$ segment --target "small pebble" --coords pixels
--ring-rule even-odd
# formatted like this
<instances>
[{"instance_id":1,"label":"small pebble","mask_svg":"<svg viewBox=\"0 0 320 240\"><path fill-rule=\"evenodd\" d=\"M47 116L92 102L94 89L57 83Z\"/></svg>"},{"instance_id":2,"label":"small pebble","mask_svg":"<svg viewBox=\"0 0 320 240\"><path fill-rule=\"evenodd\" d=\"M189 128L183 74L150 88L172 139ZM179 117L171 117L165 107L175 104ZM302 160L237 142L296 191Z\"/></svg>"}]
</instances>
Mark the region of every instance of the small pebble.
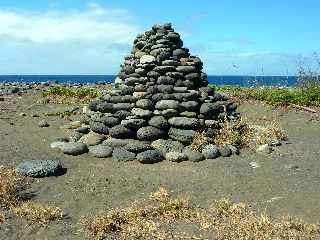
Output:
<instances>
[{"instance_id":1,"label":"small pebble","mask_svg":"<svg viewBox=\"0 0 320 240\"><path fill-rule=\"evenodd\" d=\"M39 122L38 125L38 126L42 128L51 126L49 124L49 123L43 120Z\"/></svg>"}]
</instances>

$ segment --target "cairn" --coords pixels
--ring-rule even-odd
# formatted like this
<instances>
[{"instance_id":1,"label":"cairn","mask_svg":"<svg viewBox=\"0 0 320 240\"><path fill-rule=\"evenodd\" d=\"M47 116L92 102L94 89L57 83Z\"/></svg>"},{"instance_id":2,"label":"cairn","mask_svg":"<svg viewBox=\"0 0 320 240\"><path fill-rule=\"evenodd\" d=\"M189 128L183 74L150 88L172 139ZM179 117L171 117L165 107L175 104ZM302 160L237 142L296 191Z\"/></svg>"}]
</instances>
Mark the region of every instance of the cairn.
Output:
<instances>
[{"instance_id":1,"label":"cairn","mask_svg":"<svg viewBox=\"0 0 320 240\"><path fill-rule=\"evenodd\" d=\"M125 58L115 82L115 87L89 104L89 111L86 116L84 122L90 125L90 131L110 137L102 143L113 148L112 155L115 160L130 160L137 159L141 162L148 163L158 162L165 158L177 162L185 160L198 161L208 158L213 158L219 155L219 150L216 146L212 145L201 153L193 150L190 146L197 132L201 130L209 137L213 137L218 133L225 118L231 119L237 119L236 104L223 94L215 92L213 88L208 87L207 75L202 71L203 63L200 58L190 54L189 49L185 48L179 34L175 32L170 23L162 25L154 25L151 30L137 36L135 40L132 52Z\"/></svg>"}]
</instances>

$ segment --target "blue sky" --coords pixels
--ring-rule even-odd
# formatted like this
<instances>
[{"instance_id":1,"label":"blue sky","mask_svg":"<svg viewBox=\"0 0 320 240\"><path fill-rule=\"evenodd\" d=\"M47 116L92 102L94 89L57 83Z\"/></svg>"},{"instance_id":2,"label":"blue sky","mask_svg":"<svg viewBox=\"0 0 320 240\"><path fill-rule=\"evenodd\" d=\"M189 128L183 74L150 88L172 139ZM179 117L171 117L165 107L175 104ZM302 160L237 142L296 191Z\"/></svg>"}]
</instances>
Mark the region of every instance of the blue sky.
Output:
<instances>
[{"instance_id":1,"label":"blue sky","mask_svg":"<svg viewBox=\"0 0 320 240\"><path fill-rule=\"evenodd\" d=\"M313 52L320 52L320 32L317 28L320 22L320 1L314 0L305 1L299 0L270 0L266 1L252 0L233 1L229 0L187 0L181 1L165 0L159 1L141 0L137 1L121 0L97 0L93 1L79 0L30 0L26 1L16 0L0 0L0 74L116 74L124 56L131 48L132 41L138 33L147 30L155 23L172 22L175 30L181 33L185 46L189 48L192 54L200 56L204 62L206 72L215 75L241 74L258 75L276 75L295 74L298 62L304 59L311 62Z\"/></svg>"}]
</instances>

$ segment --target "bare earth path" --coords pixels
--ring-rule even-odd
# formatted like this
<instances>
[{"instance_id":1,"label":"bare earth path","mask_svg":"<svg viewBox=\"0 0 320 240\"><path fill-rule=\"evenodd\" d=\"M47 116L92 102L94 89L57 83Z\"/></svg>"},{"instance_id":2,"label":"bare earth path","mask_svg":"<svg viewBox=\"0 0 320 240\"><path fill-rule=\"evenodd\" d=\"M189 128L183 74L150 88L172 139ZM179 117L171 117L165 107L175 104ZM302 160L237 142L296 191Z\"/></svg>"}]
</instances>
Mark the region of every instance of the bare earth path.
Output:
<instances>
[{"instance_id":1,"label":"bare earth path","mask_svg":"<svg viewBox=\"0 0 320 240\"><path fill-rule=\"evenodd\" d=\"M84 235L78 232L77 224L80 217L98 209L128 206L131 201L147 198L151 192L157 190L160 186L164 186L173 191L174 195L189 196L192 202L204 207L208 206L216 199L226 197L232 200L246 202L258 210L265 211L276 217L287 214L296 215L303 218L308 222L320 222L320 123L318 115L301 112L288 111L277 109L257 103L243 103L240 107L240 112L252 122L264 122L263 118L272 119L277 119L288 133L290 144L286 144L278 148L271 154L267 156L258 154L249 149L236 156L229 158L220 158L215 161L205 161L198 163L185 162L177 164L167 162L151 165L143 165L136 162L124 163L115 162L110 159L96 159L87 154L77 157L66 156L49 148L49 144L57 137L65 136L66 132L59 127L68 121L57 117L44 117L42 113L58 111L69 106L48 104L50 105L35 104L40 96L31 95L22 97L6 98L4 102L0 102L0 165L7 167L14 167L23 160L57 158L62 159L68 171L64 176L36 180L32 185L31 189L35 194L34 201L60 207L68 214L68 218L60 222L50 224L47 228L34 228L23 221L12 218L8 219L7 223L0 226L0 239L58 239L85 239ZM50 123L50 127L42 129L37 126L40 119L45 119ZM254 161L261 166L255 169L249 164ZM35 113L39 114L39 119L31 116ZM27 113L25 117L19 116L21 112Z\"/></svg>"}]
</instances>

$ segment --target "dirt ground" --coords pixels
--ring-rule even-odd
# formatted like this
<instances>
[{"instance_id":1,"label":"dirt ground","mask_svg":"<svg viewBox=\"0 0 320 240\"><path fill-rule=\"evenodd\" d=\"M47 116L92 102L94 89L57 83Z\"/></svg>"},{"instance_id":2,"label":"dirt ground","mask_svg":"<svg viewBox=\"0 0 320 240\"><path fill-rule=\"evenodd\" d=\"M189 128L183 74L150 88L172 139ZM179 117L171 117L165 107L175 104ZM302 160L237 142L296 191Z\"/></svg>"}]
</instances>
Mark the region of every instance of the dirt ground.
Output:
<instances>
[{"instance_id":1,"label":"dirt ground","mask_svg":"<svg viewBox=\"0 0 320 240\"><path fill-rule=\"evenodd\" d=\"M50 149L49 144L57 137L66 136L66 132L59 127L69 121L59 117L45 117L44 113L64 110L71 107L66 105L44 104L38 104L39 95L26 95L21 97L15 96L5 97L5 101L0 102L0 165L7 167L14 167L24 160L37 159L61 159L68 171L64 176L46 178L37 180L32 183L30 191L35 194L33 201L62 208L68 217L61 221L55 222L44 228L35 227L13 217L8 219L6 224L0 225L0 239L12 240L19 239L54 239L58 240L73 239L86 239L85 235L79 232L78 220L81 216L96 212L97 210L128 206L132 201L148 198L150 192L157 190L160 186L164 186L173 192L175 196L188 196L193 203L205 207L210 205L215 199L228 198L234 201L241 201L247 203L258 211L266 211L274 217L289 214L301 217L308 222L320 223L320 121L318 115L309 113L285 109L277 109L258 103L248 102L240 104L239 111L251 122L257 124L272 119L279 121L282 127L287 131L289 139L288 143L276 148L274 152L269 155L260 155L249 149L242 151L240 155L197 163L185 162L179 163L163 162L151 165L143 165L136 162L123 163L115 162L110 159L100 159L92 157L88 154L75 157L64 155L57 151ZM38 122L44 119L51 123L49 128L38 128ZM254 168L249 164L255 161L260 167ZM37 113L40 117L31 117ZM26 116L18 116L23 112Z\"/></svg>"}]
</instances>

